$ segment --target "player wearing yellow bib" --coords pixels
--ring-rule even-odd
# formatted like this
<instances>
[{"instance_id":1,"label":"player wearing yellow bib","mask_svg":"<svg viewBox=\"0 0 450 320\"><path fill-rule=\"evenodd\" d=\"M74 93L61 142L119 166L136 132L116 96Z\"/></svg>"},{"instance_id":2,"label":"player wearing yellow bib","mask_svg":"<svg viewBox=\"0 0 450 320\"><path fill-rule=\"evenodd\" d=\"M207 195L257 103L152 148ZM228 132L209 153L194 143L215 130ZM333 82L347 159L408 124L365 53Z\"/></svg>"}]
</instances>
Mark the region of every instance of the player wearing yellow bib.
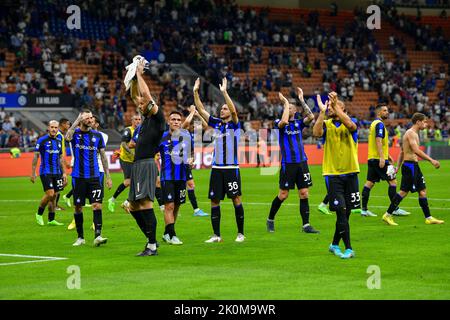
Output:
<instances>
[{"instance_id":1,"label":"player wearing yellow bib","mask_svg":"<svg viewBox=\"0 0 450 320\"><path fill-rule=\"evenodd\" d=\"M393 160L389 154L389 145L388 132L383 121L388 119L389 113L388 107L384 104L378 104L375 110L377 118L371 123L368 140L368 167L367 180L363 188L362 195L362 209L361 216L370 216L375 217L377 215L368 210L368 203L371 189L373 188L374 184L382 180L387 181L389 185L388 191L388 195L391 201L395 195L397 182L395 178L396 169L393 165ZM410 213L399 208L397 208L393 214L396 215L409 215Z\"/></svg>"},{"instance_id":2,"label":"player wearing yellow bib","mask_svg":"<svg viewBox=\"0 0 450 320\"><path fill-rule=\"evenodd\" d=\"M134 161L134 148L131 148L129 144L134 134L135 129L140 125L141 121L141 117L138 113L132 117L131 122L131 126L126 128L123 132L122 137L122 141L120 147L120 165L122 169L124 176L124 181L120 184L112 197L108 201L108 207L109 211L114 212L115 210L115 200L130 184L131 168Z\"/></svg>"},{"instance_id":3,"label":"player wearing yellow bib","mask_svg":"<svg viewBox=\"0 0 450 320\"><path fill-rule=\"evenodd\" d=\"M358 173L360 172L358 160L358 140L356 119L349 117L345 112L345 106L343 102L337 99L337 93L331 92L326 105L324 105L319 95L317 95L317 100L320 111L319 116L313 128L313 135L318 138L323 137L324 141L324 153L322 167L323 175L328 186L328 192L330 204L330 210L335 211L337 216L336 227L332 243L328 250L340 258L347 259L352 258L355 254L352 248L350 240L350 232L349 219L352 209L360 209L360 199L358 177ZM346 249L343 254L340 248L339 243L342 238ZM326 111L328 114L329 120L324 120Z\"/></svg>"}]
</instances>

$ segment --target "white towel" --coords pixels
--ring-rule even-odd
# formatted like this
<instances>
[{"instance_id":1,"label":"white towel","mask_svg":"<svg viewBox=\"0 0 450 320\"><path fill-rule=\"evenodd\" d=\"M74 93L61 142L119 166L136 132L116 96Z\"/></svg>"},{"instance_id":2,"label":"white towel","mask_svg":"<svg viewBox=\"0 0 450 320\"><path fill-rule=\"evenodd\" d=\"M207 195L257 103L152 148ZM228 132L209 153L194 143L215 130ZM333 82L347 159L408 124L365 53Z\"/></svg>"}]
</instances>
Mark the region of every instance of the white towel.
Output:
<instances>
[{"instance_id":1,"label":"white towel","mask_svg":"<svg viewBox=\"0 0 450 320\"><path fill-rule=\"evenodd\" d=\"M125 86L127 91L129 90L131 86L131 82L134 77L136 73L138 63L142 60L145 62L143 63L148 63L148 61L143 57L139 55L137 55L133 58L133 62L124 68L128 71L127 72L124 81Z\"/></svg>"}]
</instances>

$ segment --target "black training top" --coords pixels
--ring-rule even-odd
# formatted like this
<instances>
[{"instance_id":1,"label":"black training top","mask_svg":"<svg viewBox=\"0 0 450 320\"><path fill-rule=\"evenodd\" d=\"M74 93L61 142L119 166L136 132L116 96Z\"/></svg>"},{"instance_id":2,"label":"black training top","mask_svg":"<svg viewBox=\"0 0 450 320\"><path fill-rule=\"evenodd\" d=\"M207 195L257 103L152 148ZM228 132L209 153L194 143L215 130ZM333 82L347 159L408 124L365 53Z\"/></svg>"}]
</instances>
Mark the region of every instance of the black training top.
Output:
<instances>
[{"instance_id":1,"label":"black training top","mask_svg":"<svg viewBox=\"0 0 450 320\"><path fill-rule=\"evenodd\" d=\"M140 126L137 140L135 150L135 155L134 160L137 161L137 160L153 158L157 152L157 150L166 127L166 123L164 117L162 107L158 107L158 112L155 114L144 118L144 120Z\"/></svg>"}]
</instances>

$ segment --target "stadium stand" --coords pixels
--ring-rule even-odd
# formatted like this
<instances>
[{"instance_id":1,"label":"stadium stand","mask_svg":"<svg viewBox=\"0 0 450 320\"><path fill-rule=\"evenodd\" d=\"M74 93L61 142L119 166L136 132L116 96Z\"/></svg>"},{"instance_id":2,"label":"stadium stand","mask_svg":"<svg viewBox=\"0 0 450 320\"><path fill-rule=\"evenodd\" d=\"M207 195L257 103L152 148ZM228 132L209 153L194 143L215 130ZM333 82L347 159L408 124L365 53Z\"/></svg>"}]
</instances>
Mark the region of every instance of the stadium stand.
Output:
<instances>
[{"instance_id":1,"label":"stadium stand","mask_svg":"<svg viewBox=\"0 0 450 320\"><path fill-rule=\"evenodd\" d=\"M280 115L282 108L276 95L279 90L288 95L295 97L294 86L300 85L308 97L334 90L345 100L348 110L360 119L372 120L374 106L381 101L388 102L392 109L392 127L403 126L416 110L428 114L440 130L448 132L449 68L448 18L422 16L419 22L416 17L399 14L394 7L382 7L384 23L382 30L370 30L365 26L366 14L359 7L352 11L339 10L335 15L328 8L319 10L247 7L219 2L214 6L208 0L177 4L167 1L163 7L158 0L151 6L121 2L95 1L80 2L82 21L81 30L69 30L66 26L67 13L61 9L71 5L69 0L39 1L21 1L21 5L0 13L0 92L39 93L67 93L75 96L75 108L88 106L99 114L104 128L122 129L136 109L125 92L122 81L124 69L135 54L141 54L152 62L149 86L167 112L176 108L183 110L192 103L191 80L180 76L171 64L184 62L215 86L224 75L229 80L232 96L244 106L241 116L250 128L270 127L272 120ZM215 113L218 105L207 101L208 111Z\"/></svg>"}]
</instances>

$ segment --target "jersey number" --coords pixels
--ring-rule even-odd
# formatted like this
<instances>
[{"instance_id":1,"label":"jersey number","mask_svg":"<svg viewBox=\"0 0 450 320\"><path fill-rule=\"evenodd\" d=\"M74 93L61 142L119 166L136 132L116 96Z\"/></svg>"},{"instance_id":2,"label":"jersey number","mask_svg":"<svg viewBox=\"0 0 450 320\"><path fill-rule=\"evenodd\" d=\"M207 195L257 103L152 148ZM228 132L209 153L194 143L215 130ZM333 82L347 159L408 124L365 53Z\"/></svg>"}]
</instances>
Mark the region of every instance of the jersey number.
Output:
<instances>
[{"instance_id":1,"label":"jersey number","mask_svg":"<svg viewBox=\"0 0 450 320\"><path fill-rule=\"evenodd\" d=\"M186 197L186 189L182 190L180 190L180 198L182 199Z\"/></svg>"},{"instance_id":2,"label":"jersey number","mask_svg":"<svg viewBox=\"0 0 450 320\"><path fill-rule=\"evenodd\" d=\"M100 197L101 193L101 189L96 189L98 190L92 190L94 200L95 199L96 199Z\"/></svg>"},{"instance_id":3,"label":"jersey number","mask_svg":"<svg viewBox=\"0 0 450 320\"><path fill-rule=\"evenodd\" d=\"M229 182L228 185L229 191L238 190L238 183L236 182Z\"/></svg>"},{"instance_id":4,"label":"jersey number","mask_svg":"<svg viewBox=\"0 0 450 320\"><path fill-rule=\"evenodd\" d=\"M352 203L359 202L360 202L360 193L358 192L354 193L351 193L351 201Z\"/></svg>"},{"instance_id":5,"label":"jersey number","mask_svg":"<svg viewBox=\"0 0 450 320\"><path fill-rule=\"evenodd\" d=\"M57 187L62 187L63 185L63 180L62 179L58 179L57 181L56 179Z\"/></svg>"},{"instance_id":6,"label":"jersey number","mask_svg":"<svg viewBox=\"0 0 450 320\"><path fill-rule=\"evenodd\" d=\"M309 173L305 173L304 176L304 181L306 182L310 180L311 178L311 174Z\"/></svg>"}]
</instances>

